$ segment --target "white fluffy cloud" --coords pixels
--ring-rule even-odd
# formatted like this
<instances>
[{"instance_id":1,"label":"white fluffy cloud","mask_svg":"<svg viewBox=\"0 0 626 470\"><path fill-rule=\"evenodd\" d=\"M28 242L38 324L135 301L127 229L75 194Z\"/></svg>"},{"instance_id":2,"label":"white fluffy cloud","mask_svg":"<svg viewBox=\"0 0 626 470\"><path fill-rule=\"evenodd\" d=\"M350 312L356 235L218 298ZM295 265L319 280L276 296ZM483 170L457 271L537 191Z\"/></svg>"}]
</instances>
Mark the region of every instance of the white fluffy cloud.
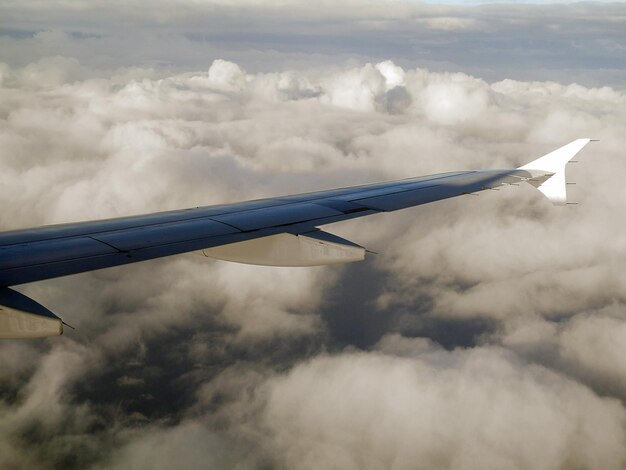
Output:
<instances>
[{"instance_id":1,"label":"white fluffy cloud","mask_svg":"<svg viewBox=\"0 0 626 470\"><path fill-rule=\"evenodd\" d=\"M618 468L623 458L625 412L617 401L599 398L580 386L540 367L518 364L500 350L483 350L423 353L419 347L417 354L406 358L375 353L344 354L336 357L320 357L296 367L286 376L271 383L264 419L271 433L271 443L286 466L292 468L399 469L428 468L473 469L551 469L567 467L573 462L583 468Z\"/></svg>"},{"instance_id":2,"label":"white fluffy cloud","mask_svg":"<svg viewBox=\"0 0 626 470\"><path fill-rule=\"evenodd\" d=\"M493 66L487 74L464 74L458 41L473 41L477 30L491 38L519 34L518 27L559 39L584 16L589 31L613 31L604 17L619 7L564 9L558 27L543 33L545 10L528 7L521 25L506 25L507 7L460 8L368 3L356 24L351 7L333 10L334 31L321 11L290 2L295 21L282 22L284 6L181 3L176 11L156 7L142 17L138 2L117 10L98 3L99 17L76 7L70 15L51 12L45 27L23 9L50 7L24 4L1 7L16 29L0 37L0 129L2 230L244 200L459 169L510 167L521 164L578 137L598 138L568 170L575 207L555 208L531 187L510 188L326 227L381 254L359 266L306 269L278 269L212 262L193 254L19 287L79 329L43 342L2 342L0 357L0 466L67 468L271 467L414 468L417 461L426 468L619 468L626 455L624 327L626 240L623 213L626 134L626 95L601 73L590 71L582 84L570 84L567 72L547 74L552 80L524 80L542 75L540 67L524 73L531 56ZM419 55L433 70L406 60L427 38L434 49ZM237 13L254 11L259 21L242 34ZM121 11L143 36L117 30ZM579 59L592 43L580 32ZM617 48L601 57L608 64L620 55ZM267 38L282 24L283 38ZM404 54L391 54L409 37ZM212 23L215 38L200 35ZM155 37L154 24L165 25Z\"/></svg>"}]
</instances>

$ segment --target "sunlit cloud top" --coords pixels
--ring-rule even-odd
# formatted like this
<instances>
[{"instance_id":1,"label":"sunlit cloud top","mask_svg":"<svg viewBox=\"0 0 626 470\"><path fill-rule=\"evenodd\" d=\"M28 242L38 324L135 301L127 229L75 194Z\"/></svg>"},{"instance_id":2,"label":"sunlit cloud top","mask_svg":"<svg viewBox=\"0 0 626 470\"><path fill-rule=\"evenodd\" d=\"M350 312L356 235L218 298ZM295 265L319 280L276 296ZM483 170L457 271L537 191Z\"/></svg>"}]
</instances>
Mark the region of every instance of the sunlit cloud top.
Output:
<instances>
[{"instance_id":1,"label":"sunlit cloud top","mask_svg":"<svg viewBox=\"0 0 626 470\"><path fill-rule=\"evenodd\" d=\"M626 222L623 216L626 197L626 48L624 3L538 5L508 4L463 6L414 2L188 1L168 2L3 1L0 5L0 224L1 230L208 205L457 170L519 166L578 137L597 137L567 169L570 197L579 204L556 209L531 187L516 186L328 226L328 230L379 253L348 267L272 268L211 261L192 254L21 286L21 290L78 327L62 337L38 342L0 341L0 468L279 468L414 469L417 463L432 469L620 469L626 460Z\"/></svg>"}]
</instances>

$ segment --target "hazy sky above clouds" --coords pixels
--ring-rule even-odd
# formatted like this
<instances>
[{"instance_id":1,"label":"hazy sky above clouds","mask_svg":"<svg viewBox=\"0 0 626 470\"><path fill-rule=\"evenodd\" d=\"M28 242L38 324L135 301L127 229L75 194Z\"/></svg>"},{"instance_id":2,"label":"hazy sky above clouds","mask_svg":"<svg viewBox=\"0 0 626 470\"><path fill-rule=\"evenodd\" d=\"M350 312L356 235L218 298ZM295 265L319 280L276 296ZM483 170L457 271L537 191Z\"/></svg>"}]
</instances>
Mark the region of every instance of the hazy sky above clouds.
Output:
<instances>
[{"instance_id":1,"label":"hazy sky above clouds","mask_svg":"<svg viewBox=\"0 0 626 470\"><path fill-rule=\"evenodd\" d=\"M18 287L78 328L57 339L0 342L0 468L113 468L570 469L618 469L626 464L626 220L623 216L626 136L626 5L619 3L453 6L394 1L336 2L73 2L3 1L0 6L0 226L1 230L237 201L454 170L518 166L578 137L597 138L567 170L576 206L554 207L531 187L514 187L328 226L328 230L379 252L364 262L343 267L271 268L210 261L192 254Z\"/></svg>"},{"instance_id":2,"label":"hazy sky above clouds","mask_svg":"<svg viewBox=\"0 0 626 470\"><path fill-rule=\"evenodd\" d=\"M406 68L425 67L434 71L463 71L491 81L514 77L518 79L572 81L587 85L622 85L626 59L623 29L624 3L593 3L527 5L519 3L464 6L454 5L435 5L417 2L363 0L304 2L296 0L228 2L224 1L122 2L99 1L75 2L18 0L0 4L3 61L22 67L40 58L58 55L77 58L87 69L82 73L107 75L116 67L150 67L164 72L203 69L215 58L227 58L252 71L268 72L293 68L317 70L322 67L390 60Z\"/></svg>"}]
</instances>

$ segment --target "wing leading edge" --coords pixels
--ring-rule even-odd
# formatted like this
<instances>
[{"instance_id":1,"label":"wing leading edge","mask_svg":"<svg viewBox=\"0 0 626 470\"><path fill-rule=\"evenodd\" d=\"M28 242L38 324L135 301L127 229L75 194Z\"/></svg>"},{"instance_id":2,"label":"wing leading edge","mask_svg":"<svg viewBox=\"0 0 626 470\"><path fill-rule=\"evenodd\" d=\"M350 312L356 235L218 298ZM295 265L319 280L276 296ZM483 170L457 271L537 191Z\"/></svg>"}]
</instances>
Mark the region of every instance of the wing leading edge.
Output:
<instances>
[{"instance_id":1,"label":"wing leading edge","mask_svg":"<svg viewBox=\"0 0 626 470\"><path fill-rule=\"evenodd\" d=\"M382 212L388 212L510 184L527 182L538 188L555 204L565 203L564 165L591 140L579 139L524 166L514 169L455 172L261 200L89 222L51 226L0 233L0 288L41 280L189 252L200 252L205 256L253 264L293 266L308 266L362 260L366 251L356 244L319 230L319 226Z\"/></svg>"}]
</instances>

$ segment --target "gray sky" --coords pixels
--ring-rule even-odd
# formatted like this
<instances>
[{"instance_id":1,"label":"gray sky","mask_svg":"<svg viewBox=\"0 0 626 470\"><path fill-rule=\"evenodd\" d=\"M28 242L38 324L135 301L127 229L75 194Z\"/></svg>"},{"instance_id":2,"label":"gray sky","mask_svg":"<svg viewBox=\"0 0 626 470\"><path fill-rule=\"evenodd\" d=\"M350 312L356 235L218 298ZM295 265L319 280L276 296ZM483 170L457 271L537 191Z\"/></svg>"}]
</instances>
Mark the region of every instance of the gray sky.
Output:
<instances>
[{"instance_id":1,"label":"gray sky","mask_svg":"<svg viewBox=\"0 0 626 470\"><path fill-rule=\"evenodd\" d=\"M578 137L598 138L567 171L575 206L554 207L531 187L514 187L326 227L380 254L356 265L307 269L259 267L209 261L193 254L27 285L19 288L78 328L57 339L0 342L0 468L182 468L503 469L622 468L626 457L626 276L626 228L623 214L626 135L625 36L626 5L614 4L446 6L396 2L328 2L314 7L302 2L17 2L0 3L0 226L1 230L228 202L454 170L518 166Z\"/></svg>"},{"instance_id":2,"label":"gray sky","mask_svg":"<svg viewBox=\"0 0 626 470\"><path fill-rule=\"evenodd\" d=\"M274 71L294 68L308 69L374 61L392 60L403 67L424 67L436 71L463 71L491 81L511 77L528 80L553 80L585 84L622 86L626 57L623 29L624 3L594 3L526 5L520 3L471 6L437 5L395 1L299 2L290 0L278 2L181 2L96 2L66 4L62 2L5 2L0 5L3 61L22 66L41 57L56 55L76 57L85 65L107 71L120 66L146 66L166 70L205 69L212 60L218 58L235 61L250 71Z\"/></svg>"}]
</instances>

